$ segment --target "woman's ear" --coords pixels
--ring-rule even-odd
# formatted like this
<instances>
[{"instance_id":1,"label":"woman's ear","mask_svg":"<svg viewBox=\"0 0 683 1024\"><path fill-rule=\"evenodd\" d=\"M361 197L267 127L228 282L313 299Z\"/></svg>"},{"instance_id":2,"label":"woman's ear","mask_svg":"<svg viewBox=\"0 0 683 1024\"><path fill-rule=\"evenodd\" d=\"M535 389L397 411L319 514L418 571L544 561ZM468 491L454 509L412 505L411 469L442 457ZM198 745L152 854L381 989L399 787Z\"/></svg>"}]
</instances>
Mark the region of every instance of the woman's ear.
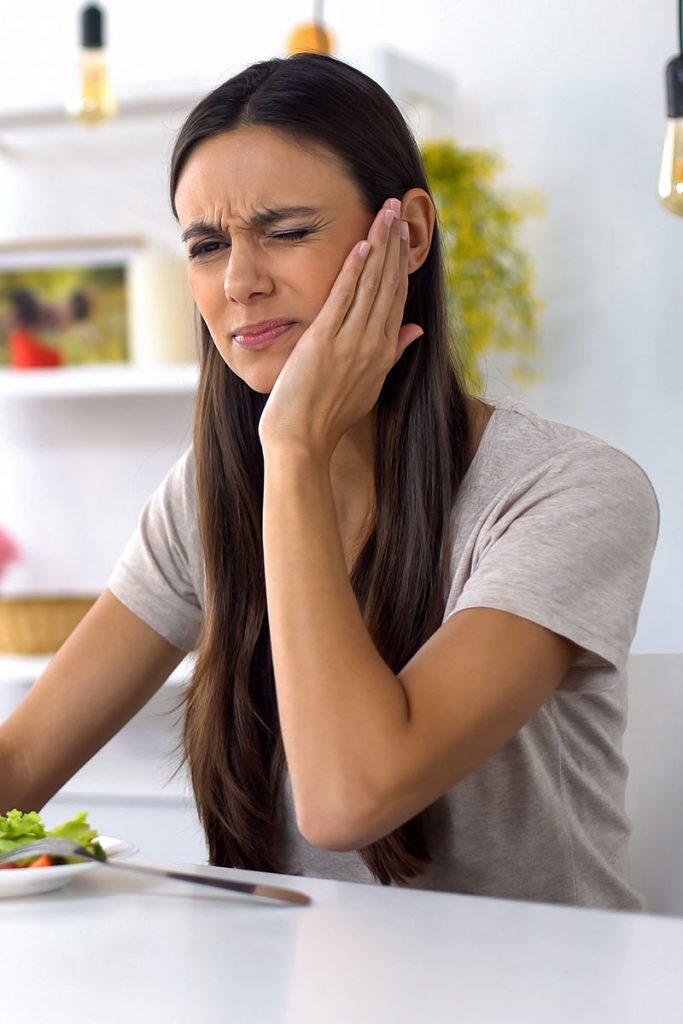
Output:
<instances>
[{"instance_id":1,"label":"woman's ear","mask_svg":"<svg viewBox=\"0 0 683 1024\"><path fill-rule=\"evenodd\" d=\"M414 188L406 192L401 201L401 219L407 222L409 229L409 244L410 248L408 268L409 275L421 266L427 257L431 244L436 218L435 206L431 197L424 189Z\"/></svg>"}]
</instances>

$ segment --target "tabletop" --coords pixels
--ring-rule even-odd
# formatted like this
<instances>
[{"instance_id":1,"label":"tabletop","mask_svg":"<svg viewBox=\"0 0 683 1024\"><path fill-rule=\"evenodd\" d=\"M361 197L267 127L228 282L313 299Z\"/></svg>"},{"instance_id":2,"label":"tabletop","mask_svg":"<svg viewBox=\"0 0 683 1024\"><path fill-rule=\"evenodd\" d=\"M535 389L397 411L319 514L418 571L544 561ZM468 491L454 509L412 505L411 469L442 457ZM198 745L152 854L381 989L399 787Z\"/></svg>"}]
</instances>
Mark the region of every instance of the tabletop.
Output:
<instances>
[{"instance_id":1,"label":"tabletop","mask_svg":"<svg viewBox=\"0 0 683 1024\"><path fill-rule=\"evenodd\" d=\"M612 911L602 911L217 868L203 869L240 880L257 881L303 890L313 899L309 907L280 904L184 883L133 875L96 865L60 890L38 896L0 900L3 941L0 959L0 1007L3 1020L42 1017L54 1024L131 1024L185 1024L189 1021L219 1020L239 1024L316 1024L457 1022L483 1024L569 1024L613 1021L617 1024L683 1024L683 919Z\"/></svg>"}]
</instances>

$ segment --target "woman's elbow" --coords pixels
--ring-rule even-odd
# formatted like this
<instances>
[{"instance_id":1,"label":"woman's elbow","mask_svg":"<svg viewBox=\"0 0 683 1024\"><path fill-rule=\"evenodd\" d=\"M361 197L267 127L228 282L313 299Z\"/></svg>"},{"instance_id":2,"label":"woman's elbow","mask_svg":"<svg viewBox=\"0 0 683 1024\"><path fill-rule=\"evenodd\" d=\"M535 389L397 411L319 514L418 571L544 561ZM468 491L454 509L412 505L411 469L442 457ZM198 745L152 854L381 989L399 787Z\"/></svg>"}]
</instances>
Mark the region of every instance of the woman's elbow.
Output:
<instances>
[{"instance_id":1,"label":"woman's elbow","mask_svg":"<svg viewBox=\"0 0 683 1024\"><path fill-rule=\"evenodd\" d=\"M297 827L302 836L310 845L334 852L349 852L363 848L381 837L370 825L371 816L359 812L357 808L351 809L347 807L335 811L328 806L323 808L296 808Z\"/></svg>"}]
</instances>

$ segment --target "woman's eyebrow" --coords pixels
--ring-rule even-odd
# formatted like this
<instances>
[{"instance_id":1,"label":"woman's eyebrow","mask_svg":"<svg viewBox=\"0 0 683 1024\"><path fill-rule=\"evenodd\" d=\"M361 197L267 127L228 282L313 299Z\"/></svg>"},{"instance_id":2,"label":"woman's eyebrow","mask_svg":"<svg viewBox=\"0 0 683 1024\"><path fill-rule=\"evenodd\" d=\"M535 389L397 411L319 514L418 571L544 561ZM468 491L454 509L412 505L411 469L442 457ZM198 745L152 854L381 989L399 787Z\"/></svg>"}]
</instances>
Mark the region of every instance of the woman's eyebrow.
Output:
<instances>
[{"instance_id":1,"label":"woman's eyebrow","mask_svg":"<svg viewBox=\"0 0 683 1024\"><path fill-rule=\"evenodd\" d=\"M302 206L291 206L293 207L268 208L253 215L248 222L251 227L260 227L267 226L277 221L289 218L315 215L320 212L315 208ZM182 234L181 238L184 243L194 237L207 234L223 232L222 226L203 220L192 223Z\"/></svg>"}]
</instances>

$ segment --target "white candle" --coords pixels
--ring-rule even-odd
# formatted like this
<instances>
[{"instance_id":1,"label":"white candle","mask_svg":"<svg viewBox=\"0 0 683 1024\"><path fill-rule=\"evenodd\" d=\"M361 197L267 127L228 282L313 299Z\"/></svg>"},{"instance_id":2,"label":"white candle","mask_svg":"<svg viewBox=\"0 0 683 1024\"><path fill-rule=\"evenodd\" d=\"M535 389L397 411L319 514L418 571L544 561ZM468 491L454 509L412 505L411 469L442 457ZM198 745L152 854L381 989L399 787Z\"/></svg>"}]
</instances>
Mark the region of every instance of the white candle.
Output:
<instances>
[{"instance_id":1,"label":"white candle","mask_svg":"<svg viewBox=\"0 0 683 1024\"><path fill-rule=\"evenodd\" d=\"M148 366L169 363L187 363L196 361L194 306L189 287L185 259L174 251L156 246L148 246L133 253L128 270L128 317L131 359L134 364Z\"/></svg>"}]
</instances>

